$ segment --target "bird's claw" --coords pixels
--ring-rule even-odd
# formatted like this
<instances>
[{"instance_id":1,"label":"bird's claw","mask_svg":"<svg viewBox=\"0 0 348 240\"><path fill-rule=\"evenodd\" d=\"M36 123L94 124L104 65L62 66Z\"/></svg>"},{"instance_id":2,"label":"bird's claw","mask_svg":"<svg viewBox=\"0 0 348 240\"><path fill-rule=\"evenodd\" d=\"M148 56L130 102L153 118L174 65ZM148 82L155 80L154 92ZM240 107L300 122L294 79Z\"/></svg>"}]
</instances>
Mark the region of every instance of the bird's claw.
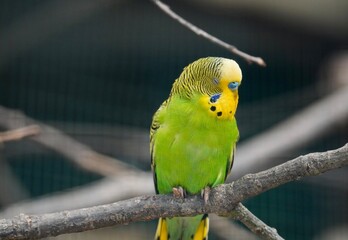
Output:
<instances>
[{"instance_id":1,"label":"bird's claw","mask_svg":"<svg viewBox=\"0 0 348 240\"><path fill-rule=\"evenodd\" d=\"M173 196L176 198L185 198L186 196L186 191L180 186L178 187L174 187L172 188Z\"/></svg>"},{"instance_id":2,"label":"bird's claw","mask_svg":"<svg viewBox=\"0 0 348 240\"><path fill-rule=\"evenodd\" d=\"M204 200L204 203L207 204L209 199L210 191L211 193L211 188L208 186L205 187L205 188L201 190L201 196Z\"/></svg>"}]
</instances>

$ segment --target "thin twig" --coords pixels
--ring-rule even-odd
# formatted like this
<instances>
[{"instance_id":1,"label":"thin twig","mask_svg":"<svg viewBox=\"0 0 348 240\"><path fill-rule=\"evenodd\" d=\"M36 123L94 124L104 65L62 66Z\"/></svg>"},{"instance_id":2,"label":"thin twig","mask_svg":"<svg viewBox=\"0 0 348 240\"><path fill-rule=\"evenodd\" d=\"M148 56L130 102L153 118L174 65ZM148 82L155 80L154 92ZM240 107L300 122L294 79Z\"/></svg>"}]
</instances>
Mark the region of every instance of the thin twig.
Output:
<instances>
[{"instance_id":1,"label":"thin twig","mask_svg":"<svg viewBox=\"0 0 348 240\"><path fill-rule=\"evenodd\" d=\"M84 231L120 224L125 224L138 221L147 221L156 219L160 217L189 216L206 213L214 213L227 217L238 203L266 191L292 181L298 180L306 176L314 176L324 172L346 166L348 165L348 143L344 146L335 150L319 153L312 153L295 159L257 174L249 174L229 184L220 185L212 189L209 201L206 204L200 196L190 196L184 199L178 199L174 198L170 195L154 195L137 197L131 199L110 204L75 210L41 215L28 215L22 214L12 219L4 219L0 220L0 238L4 240L9 239L36 239L49 236L56 236L61 234Z\"/></svg>"},{"instance_id":2,"label":"thin twig","mask_svg":"<svg viewBox=\"0 0 348 240\"><path fill-rule=\"evenodd\" d=\"M241 222L246 226L253 232L261 238L267 240L284 240L277 232L277 230L268 226L262 221L259 219L246 208L243 204L239 203L234 210L233 214L232 212L232 217L237 220Z\"/></svg>"},{"instance_id":3,"label":"thin twig","mask_svg":"<svg viewBox=\"0 0 348 240\"><path fill-rule=\"evenodd\" d=\"M29 125L31 126L27 126L11 130L3 132L0 132L0 143L10 141L14 141L23 139L23 138L32 136L36 135L40 133L40 127L37 125Z\"/></svg>"},{"instance_id":4,"label":"thin twig","mask_svg":"<svg viewBox=\"0 0 348 240\"><path fill-rule=\"evenodd\" d=\"M210 34L194 25L183 18L171 10L169 6L165 4L158 0L150 0L156 5L164 12L172 18L193 32L202 37L228 50L234 54L241 57L249 63L255 63L261 66L265 67L266 65L265 61L262 58L258 57L252 56L240 50L236 47L225 42Z\"/></svg>"}]
</instances>

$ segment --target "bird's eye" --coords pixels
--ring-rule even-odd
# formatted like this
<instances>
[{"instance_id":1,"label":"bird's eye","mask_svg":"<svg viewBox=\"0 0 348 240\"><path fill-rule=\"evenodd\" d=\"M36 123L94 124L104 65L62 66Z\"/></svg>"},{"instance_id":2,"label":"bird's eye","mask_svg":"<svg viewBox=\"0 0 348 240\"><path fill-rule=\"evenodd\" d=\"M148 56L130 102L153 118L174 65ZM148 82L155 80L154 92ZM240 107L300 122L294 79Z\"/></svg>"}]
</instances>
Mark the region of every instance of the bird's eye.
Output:
<instances>
[{"instance_id":1,"label":"bird's eye","mask_svg":"<svg viewBox=\"0 0 348 240\"><path fill-rule=\"evenodd\" d=\"M239 84L238 82L230 82L228 85L228 87L232 90L234 90L238 88Z\"/></svg>"},{"instance_id":2,"label":"bird's eye","mask_svg":"<svg viewBox=\"0 0 348 240\"><path fill-rule=\"evenodd\" d=\"M214 77L213 79L213 83L216 84L220 83L219 82L219 79Z\"/></svg>"}]
</instances>

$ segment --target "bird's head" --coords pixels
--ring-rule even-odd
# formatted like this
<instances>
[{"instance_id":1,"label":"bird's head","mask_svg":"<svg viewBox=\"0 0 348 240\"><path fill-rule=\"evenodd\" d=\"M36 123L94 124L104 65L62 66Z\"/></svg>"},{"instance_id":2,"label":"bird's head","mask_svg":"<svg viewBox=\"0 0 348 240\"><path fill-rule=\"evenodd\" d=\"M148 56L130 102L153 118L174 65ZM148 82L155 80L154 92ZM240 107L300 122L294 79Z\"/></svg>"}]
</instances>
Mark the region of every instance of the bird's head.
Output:
<instances>
[{"instance_id":1,"label":"bird's head","mask_svg":"<svg viewBox=\"0 0 348 240\"><path fill-rule=\"evenodd\" d=\"M177 95L189 99L200 94L200 101L205 108L209 109L210 114L221 119L229 119L234 117L238 102L238 89L242 80L242 72L238 65L234 60L217 57L208 57L199 59L185 67L179 78L175 82L170 95Z\"/></svg>"},{"instance_id":2,"label":"bird's head","mask_svg":"<svg viewBox=\"0 0 348 240\"><path fill-rule=\"evenodd\" d=\"M233 60L224 58L216 57L209 57L203 58L197 60L185 67L179 78L175 82L173 85L172 93L179 94L180 95L189 97L192 93L198 93L212 95L217 93L221 93L226 90L236 91L241 83L242 77L242 73L240 68L238 64Z\"/></svg>"}]
</instances>

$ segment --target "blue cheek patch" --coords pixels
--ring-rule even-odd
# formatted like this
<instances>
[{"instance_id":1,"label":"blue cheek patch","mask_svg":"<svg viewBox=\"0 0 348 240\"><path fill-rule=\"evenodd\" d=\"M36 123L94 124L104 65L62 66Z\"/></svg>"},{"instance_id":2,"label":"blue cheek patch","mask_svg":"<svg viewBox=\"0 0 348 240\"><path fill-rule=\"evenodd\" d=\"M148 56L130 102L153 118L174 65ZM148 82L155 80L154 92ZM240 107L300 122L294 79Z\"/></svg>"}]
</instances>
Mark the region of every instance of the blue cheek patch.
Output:
<instances>
[{"instance_id":1,"label":"blue cheek patch","mask_svg":"<svg viewBox=\"0 0 348 240\"><path fill-rule=\"evenodd\" d=\"M221 94L219 93L220 94L215 94L211 96L210 101L212 103L214 103L220 98Z\"/></svg>"}]
</instances>

